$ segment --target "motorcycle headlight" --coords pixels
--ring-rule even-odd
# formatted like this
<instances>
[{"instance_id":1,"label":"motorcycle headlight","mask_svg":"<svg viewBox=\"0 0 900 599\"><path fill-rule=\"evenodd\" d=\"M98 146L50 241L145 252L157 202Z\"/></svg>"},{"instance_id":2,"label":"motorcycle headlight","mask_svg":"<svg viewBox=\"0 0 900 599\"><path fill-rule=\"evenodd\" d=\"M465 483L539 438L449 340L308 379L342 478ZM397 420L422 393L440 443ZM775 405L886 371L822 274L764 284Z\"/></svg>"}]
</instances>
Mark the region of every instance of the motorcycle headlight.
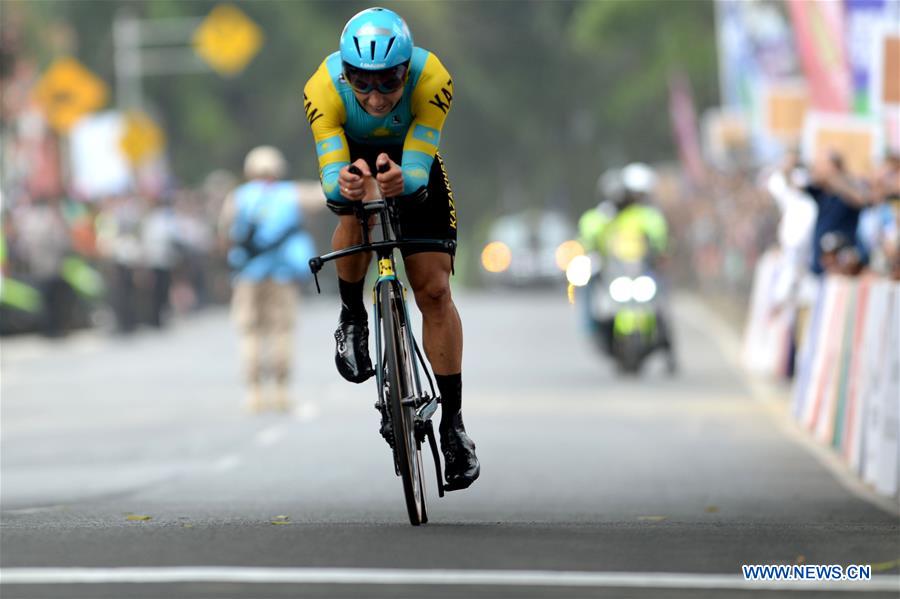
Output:
<instances>
[{"instance_id":1,"label":"motorcycle headlight","mask_svg":"<svg viewBox=\"0 0 900 599\"><path fill-rule=\"evenodd\" d=\"M577 287L585 286L590 280L592 269L591 261L589 257L585 255L579 255L571 259L566 269L566 277L569 283Z\"/></svg>"},{"instance_id":2,"label":"motorcycle headlight","mask_svg":"<svg viewBox=\"0 0 900 599\"><path fill-rule=\"evenodd\" d=\"M645 275L637 278L633 281L632 292L634 299L639 302L649 302L654 298L657 292L657 286L655 282L651 277Z\"/></svg>"},{"instance_id":3,"label":"motorcycle headlight","mask_svg":"<svg viewBox=\"0 0 900 599\"><path fill-rule=\"evenodd\" d=\"M622 303L630 301L633 296L633 280L624 276L619 276L610 283L609 290L610 296L614 301Z\"/></svg>"}]
</instances>

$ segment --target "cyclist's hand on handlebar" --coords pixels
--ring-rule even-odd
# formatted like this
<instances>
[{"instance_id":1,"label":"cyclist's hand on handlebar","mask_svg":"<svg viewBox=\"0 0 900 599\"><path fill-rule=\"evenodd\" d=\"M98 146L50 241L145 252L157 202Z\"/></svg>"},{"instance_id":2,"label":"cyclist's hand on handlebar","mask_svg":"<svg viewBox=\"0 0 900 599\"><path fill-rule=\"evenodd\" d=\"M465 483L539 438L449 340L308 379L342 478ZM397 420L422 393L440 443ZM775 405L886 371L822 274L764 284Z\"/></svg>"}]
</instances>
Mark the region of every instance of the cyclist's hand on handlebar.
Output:
<instances>
[{"instance_id":1,"label":"cyclist's hand on handlebar","mask_svg":"<svg viewBox=\"0 0 900 599\"><path fill-rule=\"evenodd\" d=\"M376 164L378 171L376 178L383 197L396 197L402 195L404 186L403 175L401 167L391 160L387 153L382 153L377 157Z\"/></svg>"},{"instance_id":2,"label":"cyclist's hand on handlebar","mask_svg":"<svg viewBox=\"0 0 900 599\"><path fill-rule=\"evenodd\" d=\"M368 178L372 176L371 172L365 160L360 158L353 163L342 168L339 173L339 183L341 196L349 200L355 201L359 201L363 199L366 193L366 185ZM355 169L360 175L350 171Z\"/></svg>"}]
</instances>

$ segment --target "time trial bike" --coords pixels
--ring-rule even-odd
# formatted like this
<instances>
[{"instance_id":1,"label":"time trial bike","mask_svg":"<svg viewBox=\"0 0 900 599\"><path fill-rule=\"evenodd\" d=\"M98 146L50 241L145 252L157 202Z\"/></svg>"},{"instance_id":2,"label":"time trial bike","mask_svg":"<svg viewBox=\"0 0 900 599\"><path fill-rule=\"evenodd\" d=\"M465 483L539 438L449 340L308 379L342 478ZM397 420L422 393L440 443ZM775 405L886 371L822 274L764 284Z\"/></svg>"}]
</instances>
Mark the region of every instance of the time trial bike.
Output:
<instances>
[{"instance_id":1,"label":"time trial bike","mask_svg":"<svg viewBox=\"0 0 900 599\"><path fill-rule=\"evenodd\" d=\"M406 288L396 274L394 250L413 249L448 252L452 256L457 244L454 240L403 239L400 223L398 202L415 201L411 198L389 198L354 202L354 212L362 229L363 243L310 259L309 266L316 279L317 290L321 292L317 276L326 262L365 252L374 252L377 258L378 275L374 287L374 319L377 395L376 407L382 416L381 433L392 448L395 474L401 478L409 520L413 526L428 522L421 447L427 439L433 458L439 496L444 496L441 462L431 419L440 402L432 377L413 333L406 301ZM369 225L373 217L376 225L380 223L381 239L372 242ZM422 372L427 380L429 393L423 389ZM356 167L350 166L352 174L363 175Z\"/></svg>"}]
</instances>

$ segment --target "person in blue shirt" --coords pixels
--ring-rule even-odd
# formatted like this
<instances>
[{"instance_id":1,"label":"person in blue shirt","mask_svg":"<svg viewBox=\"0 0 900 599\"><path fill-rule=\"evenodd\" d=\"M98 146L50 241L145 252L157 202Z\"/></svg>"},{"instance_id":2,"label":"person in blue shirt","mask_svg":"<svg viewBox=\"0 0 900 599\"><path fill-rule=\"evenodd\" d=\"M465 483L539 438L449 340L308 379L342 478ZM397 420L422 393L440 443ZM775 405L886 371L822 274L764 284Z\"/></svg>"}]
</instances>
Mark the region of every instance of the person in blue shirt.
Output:
<instances>
[{"instance_id":1,"label":"person in blue shirt","mask_svg":"<svg viewBox=\"0 0 900 599\"><path fill-rule=\"evenodd\" d=\"M840 233L856 243L856 236L861 210L871 203L867 192L851 177L846 168L842 157L837 152L830 152L827 156L823 156L814 166L810 184L806 186L806 190L818 206L818 211L813 234L813 254L811 270L817 277L823 274L821 239L827 233Z\"/></svg>"},{"instance_id":2,"label":"person in blue shirt","mask_svg":"<svg viewBox=\"0 0 900 599\"><path fill-rule=\"evenodd\" d=\"M293 335L298 299L297 283L309 276L308 261L316 253L311 237L303 228L304 217L297 183L282 180L286 169L285 159L277 149L269 146L260 146L250 151L246 158L244 168L247 182L235 189L225 202L220 222L220 231L227 236L230 243L228 262L235 272L232 302L232 314L241 334L241 350L248 389L247 408L254 413L270 406L282 411L290 410L289 384L291 369ZM275 383L274 403L268 405L263 399L263 382L270 377Z\"/></svg>"}]
</instances>

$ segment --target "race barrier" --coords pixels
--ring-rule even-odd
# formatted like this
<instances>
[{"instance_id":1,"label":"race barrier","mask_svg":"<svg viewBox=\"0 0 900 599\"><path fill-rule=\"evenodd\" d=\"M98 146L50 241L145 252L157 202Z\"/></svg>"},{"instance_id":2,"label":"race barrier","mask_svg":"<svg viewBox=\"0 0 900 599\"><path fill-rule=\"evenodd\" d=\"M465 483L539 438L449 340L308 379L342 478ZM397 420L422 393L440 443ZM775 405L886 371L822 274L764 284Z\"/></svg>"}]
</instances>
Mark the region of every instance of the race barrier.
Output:
<instances>
[{"instance_id":1,"label":"race barrier","mask_svg":"<svg viewBox=\"0 0 900 599\"><path fill-rule=\"evenodd\" d=\"M769 250L757 262L743 346L742 362L745 369L762 377L788 380L794 363L791 415L815 440L836 452L852 471L879 493L888 496L900 496L900 326L900 283L870 274L858 277L826 276L812 286L806 301L812 301L803 309L804 301L786 301L780 296L778 281L785 266L778 251Z\"/></svg>"},{"instance_id":2,"label":"race barrier","mask_svg":"<svg viewBox=\"0 0 900 599\"><path fill-rule=\"evenodd\" d=\"M900 283L871 275L854 278L835 276L825 277L811 312L806 332L800 342L793 392L792 415L819 442L831 446L860 478L882 495L897 496L900 483Z\"/></svg>"},{"instance_id":3,"label":"race barrier","mask_svg":"<svg viewBox=\"0 0 900 599\"><path fill-rule=\"evenodd\" d=\"M742 361L744 368L758 375L781 378L786 377L791 349L792 311L779 305L779 300L774 292L782 272L782 261L778 252L771 250L764 253L757 262L755 269L755 277L750 299L748 319L744 334L742 353Z\"/></svg>"}]
</instances>

